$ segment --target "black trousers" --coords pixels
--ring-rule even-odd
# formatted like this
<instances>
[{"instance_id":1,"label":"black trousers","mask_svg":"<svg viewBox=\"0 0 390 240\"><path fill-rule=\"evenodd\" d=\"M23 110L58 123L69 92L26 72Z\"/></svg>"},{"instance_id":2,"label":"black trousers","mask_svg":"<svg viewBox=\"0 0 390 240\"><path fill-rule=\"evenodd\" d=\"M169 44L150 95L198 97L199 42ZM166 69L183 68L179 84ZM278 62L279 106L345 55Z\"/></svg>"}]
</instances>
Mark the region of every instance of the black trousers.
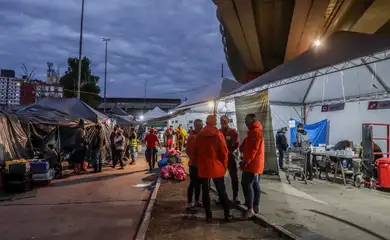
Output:
<instances>
[{"instance_id":1,"label":"black trousers","mask_svg":"<svg viewBox=\"0 0 390 240\"><path fill-rule=\"evenodd\" d=\"M117 149L113 152L115 152L113 162L113 166L114 168L119 161L121 167L125 167L124 166L123 160L124 152L123 150L117 150Z\"/></svg>"},{"instance_id":2,"label":"black trousers","mask_svg":"<svg viewBox=\"0 0 390 240\"><path fill-rule=\"evenodd\" d=\"M145 152L145 156L147 161L149 165L150 171L151 171L155 169L155 165L157 161L157 152L158 152L156 148L147 148Z\"/></svg>"},{"instance_id":3,"label":"black trousers","mask_svg":"<svg viewBox=\"0 0 390 240\"><path fill-rule=\"evenodd\" d=\"M235 200L238 196L239 187L238 172L237 174L238 170L237 165L236 158L233 154L229 154L228 157L228 170L231 180L232 189L233 193L233 197Z\"/></svg>"},{"instance_id":4,"label":"black trousers","mask_svg":"<svg viewBox=\"0 0 390 240\"><path fill-rule=\"evenodd\" d=\"M282 147L278 147L277 150L278 148L279 156L279 168L282 169L283 169L284 152L284 151Z\"/></svg>"},{"instance_id":5,"label":"black trousers","mask_svg":"<svg viewBox=\"0 0 390 240\"><path fill-rule=\"evenodd\" d=\"M190 183L188 187L187 193L188 203L191 204L193 199L194 191L195 193L195 200L197 203L200 199L200 192L201 188L200 179L198 175L198 169L194 166L190 165L189 168L190 179Z\"/></svg>"},{"instance_id":6,"label":"black trousers","mask_svg":"<svg viewBox=\"0 0 390 240\"><path fill-rule=\"evenodd\" d=\"M219 178L214 178L212 179L217 190L222 208L223 208L225 217L228 217L230 214L229 204L229 200L226 192L224 180L224 176ZM202 198L203 204L205 211L206 217L211 218L212 218L212 214L210 201L209 184L209 179L207 178L201 178L202 194Z\"/></svg>"}]
</instances>

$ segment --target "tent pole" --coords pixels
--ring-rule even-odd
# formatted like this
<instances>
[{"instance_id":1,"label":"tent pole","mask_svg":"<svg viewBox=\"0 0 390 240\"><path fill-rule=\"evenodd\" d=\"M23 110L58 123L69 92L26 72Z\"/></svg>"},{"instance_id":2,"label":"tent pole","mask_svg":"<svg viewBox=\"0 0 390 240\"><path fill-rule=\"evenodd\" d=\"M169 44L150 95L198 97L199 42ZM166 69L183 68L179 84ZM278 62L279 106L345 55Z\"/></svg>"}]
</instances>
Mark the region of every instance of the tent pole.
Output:
<instances>
[{"instance_id":1,"label":"tent pole","mask_svg":"<svg viewBox=\"0 0 390 240\"><path fill-rule=\"evenodd\" d=\"M307 115L306 108L306 104L303 104L303 122L305 126L306 124Z\"/></svg>"},{"instance_id":2,"label":"tent pole","mask_svg":"<svg viewBox=\"0 0 390 240\"><path fill-rule=\"evenodd\" d=\"M217 116L215 115L217 115L216 110L217 107L216 104L217 106L216 101L215 99L214 101L213 104L214 102L213 107L213 115Z\"/></svg>"}]
</instances>

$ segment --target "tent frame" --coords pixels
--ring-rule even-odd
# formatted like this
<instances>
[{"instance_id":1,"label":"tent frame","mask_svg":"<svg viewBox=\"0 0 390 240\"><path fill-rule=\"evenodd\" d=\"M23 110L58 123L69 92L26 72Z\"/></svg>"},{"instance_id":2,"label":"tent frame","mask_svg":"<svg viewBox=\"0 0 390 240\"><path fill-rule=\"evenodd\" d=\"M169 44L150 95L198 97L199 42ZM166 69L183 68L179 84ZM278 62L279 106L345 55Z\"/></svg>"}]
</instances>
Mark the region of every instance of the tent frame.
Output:
<instances>
[{"instance_id":1,"label":"tent frame","mask_svg":"<svg viewBox=\"0 0 390 240\"><path fill-rule=\"evenodd\" d=\"M310 84L308 88L305 93L304 98L302 103L292 102L276 102L270 101L271 104L281 105L300 106L304 104L309 105L317 105L323 102L315 102L305 103L306 98L316 78L354 68L361 67L365 66L374 76L378 82L385 90L386 94L380 93L373 94L369 94L365 96L355 96L347 97L345 101L353 101L367 99L365 98L371 99L380 97L381 98L385 98L388 92L390 94L390 88L383 81L374 71L369 64L381 62L390 59L390 49L354 59L338 64L333 65L323 68L279 80L248 90L244 91L221 98L221 100L231 99L231 98L250 95L269 89L301 81L311 80ZM330 99L326 102L338 101L341 99Z\"/></svg>"}]
</instances>

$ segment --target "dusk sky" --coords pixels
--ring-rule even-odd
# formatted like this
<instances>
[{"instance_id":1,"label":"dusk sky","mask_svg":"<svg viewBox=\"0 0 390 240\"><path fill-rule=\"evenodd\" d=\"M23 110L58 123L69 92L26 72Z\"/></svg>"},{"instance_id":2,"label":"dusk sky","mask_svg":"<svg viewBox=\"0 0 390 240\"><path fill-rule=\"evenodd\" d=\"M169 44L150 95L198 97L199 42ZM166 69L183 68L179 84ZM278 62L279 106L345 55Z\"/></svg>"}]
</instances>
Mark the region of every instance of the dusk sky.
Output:
<instances>
[{"instance_id":1,"label":"dusk sky","mask_svg":"<svg viewBox=\"0 0 390 240\"><path fill-rule=\"evenodd\" d=\"M217 81L220 76L220 66L222 62L226 65L215 5L210 0L85 0L84 33L84 44L83 54L92 60L92 72L101 77L100 84L103 93L104 71L104 46L103 37L112 38L109 43L107 93L107 97L143 97L145 80L148 80L147 89L147 97L170 97L170 92L181 92L190 89L198 88ZM66 71L68 57L77 57L78 53L81 4L81 0L0 0L0 43L0 68L16 70L18 76L22 75L21 64L25 64L29 70L36 68L36 78L45 80L46 62L52 62L59 67L62 74ZM225 66L225 76L232 76Z\"/></svg>"}]
</instances>

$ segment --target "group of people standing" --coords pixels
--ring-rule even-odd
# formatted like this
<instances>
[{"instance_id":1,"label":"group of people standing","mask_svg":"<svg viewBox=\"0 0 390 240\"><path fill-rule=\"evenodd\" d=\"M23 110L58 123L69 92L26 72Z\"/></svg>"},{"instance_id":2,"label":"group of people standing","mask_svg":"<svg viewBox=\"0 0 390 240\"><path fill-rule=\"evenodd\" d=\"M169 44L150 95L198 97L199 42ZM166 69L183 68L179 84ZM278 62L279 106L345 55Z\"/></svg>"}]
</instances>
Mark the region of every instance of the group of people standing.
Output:
<instances>
[{"instance_id":1,"label":"group of people standing","mask_svg":"<svg viewBox=\"0 0 390 240\"><path fill-rule=\"evenodd\" d=\"M245 204L248 209L244 216L246 219L253 217L259 210L260 196L259 175L263 173L264 165L264 142L262 125L256 118L255 114L248 114L244 120L248 128L248 135L239 147L239 135L235 130L229 127L229 120L227 116L223 116L220 118L222 129L217 129L217 118L213 115L208 116L204 128L202 120L198 119L194 121L194 128L191 132L187 140L187 153L189 159L190 182L187 193L188 199L188 210L203 206L206 214L206 221L211 223L212 219L209 190L211 180L213 181L219 196L219 200L224 211L225 220L229 222L232 218L230 211L230 202L227 195L225 187L224 176L228 170L232 181L233 199L234 203L239 203L238 196L239 188L237 159L239 154L237 150L241 153L241 159L239 166L242 172L241 186L245 197ZM193 202L193 196L195 192L195 202ZM202 192L202 202L199 200Z\"/></svg>"},{"instance_id":2,"label":"group of people standing","mask_svg":"<svg viewBox=\"0 0 390 240\"><path fill-rule=\"evenodd\" d=\"M177 129L173 129L173 126L171 126L165 131L164 135L164 139L167 150L170 149L172 149L174 146L175 150L177 150L182 151L184 147L187 135L187 131L183 128L182 124L180 124Z\"/></svg>"},{"instance_id":3,"label":"group of people standing","mask_svg":"<svg viewBox=\"0 0 390 240\"><path fill-rule=\"evenodd\" d=\"M112 167L115 168L119 161L121 171L124 169L124 163L123 158L131 158L130 166L135 164L136 151L137 143L137 135L135 129L131 128L129 134L124 134L124 131L117 124L113 130L110 136L111 149L112 161Z\"/></svg>"}]
</instances>

